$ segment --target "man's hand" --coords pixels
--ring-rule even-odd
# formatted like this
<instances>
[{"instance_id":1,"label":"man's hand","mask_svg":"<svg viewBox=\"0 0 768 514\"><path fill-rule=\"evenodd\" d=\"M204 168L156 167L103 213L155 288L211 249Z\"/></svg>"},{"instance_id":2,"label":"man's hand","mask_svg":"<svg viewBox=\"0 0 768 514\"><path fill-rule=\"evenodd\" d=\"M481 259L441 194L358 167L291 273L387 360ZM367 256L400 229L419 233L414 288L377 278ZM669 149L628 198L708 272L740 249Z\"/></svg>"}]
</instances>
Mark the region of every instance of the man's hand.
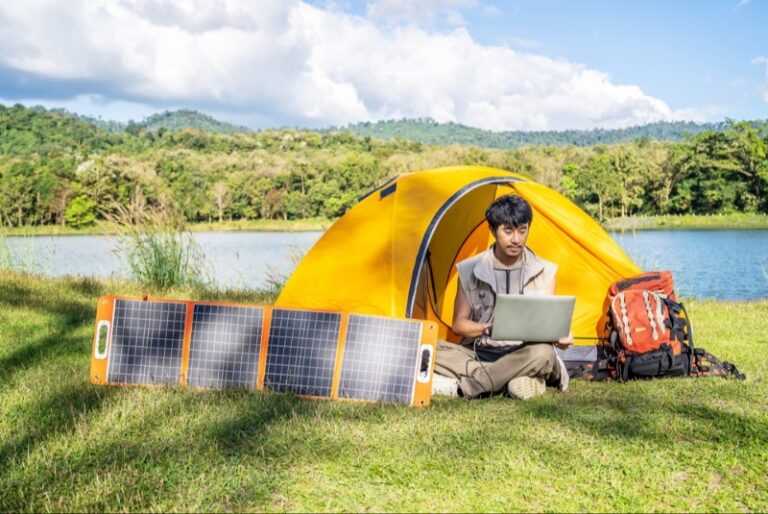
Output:
<instances>
[{"instance_id":1,"label":"man's hand","mask_svg":"<svg viewBox=\"0 0 768 514\"><path fill-rule=\"evenodd\" d=\"M555 345L559 348L565 350L569 348L573 345L574 338L573 334L569 332L569 334L565 337L561 338Z\"/></svg>"}]
</instances>

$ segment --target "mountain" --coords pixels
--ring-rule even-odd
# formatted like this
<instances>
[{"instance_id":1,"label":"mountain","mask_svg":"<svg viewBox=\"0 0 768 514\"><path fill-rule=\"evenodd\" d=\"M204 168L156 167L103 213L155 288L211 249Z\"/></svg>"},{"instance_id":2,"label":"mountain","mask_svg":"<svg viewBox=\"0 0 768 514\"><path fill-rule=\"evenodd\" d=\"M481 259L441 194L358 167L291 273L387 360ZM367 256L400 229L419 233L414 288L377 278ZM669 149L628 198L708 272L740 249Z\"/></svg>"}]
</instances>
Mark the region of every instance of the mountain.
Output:
<instances>
[{"instance_id":1,"label":"mountain","mask_svg":"<svg viewBox=\"0 0 768 514\"><path fill-rule=\"evenodd\" d=\"M659 122L622 129L567 130L561 131L509 131L497 132L475 128L451 122L440 123L428 118L420 118L357 123L342 127L330 127L328 131L348 131L356 135L384 139L400 138L431 144L453 144L505 149L531 145L548 145L561 146L565 145L588 146L626 142L644 138L652 140L677 141L684 139L688 134L695 134L707 131L724 131L728 126L727 122L707 123L683 122Z\"/></svg>"},{"instance_id":2,"label":"mountain","mask_svg":"<svg viewBox=\"0 0 768 514\"><path fill-rule=\"evenodd\" d=\"M32 153L45 154L53 152L76 152L89 153L111 148L121 142L120 135L110 133L83 117L77 116L63 110L48 110L39 106L28 108L18 104L10 107L0 104L0 155L26 155Z\"/></svg>"},{"instance_id":3,"label":"mountain","mask_svg":"<svg viewBox=\"0 0 768 514\"><path fill-rule=\"evenodd\" d=\"M251 130L247 128L220 121L206 114L193 110L182 109L174 111L167 111L160 113L151 115L142 122L135 123L151 131L156 131L162 128L167 130L196 129L207 132L225 133L245 132Z\"/></svg>"},{"instance_id":4,"label":"mountain","mask_svg":"<svg viewBox=\"0 0 768 514\"><path fill-rule=\"evenodd\" d=\"M0 155L25 155L33 153L46 154L53 152L73 153L78 152L89 153L127 144L152 144L158 131L163 129L172 131L193 128L209 133L229 133L246 131L247 129L216 120L210 116L195 111L185 110L155 114L140 122L130 122L126 123L97 119L72 113L64 109L46 109L42 106L26 107L19 104L8 107L0 104ZM132 137L139 136L144 131L148 132L148 138Z\"/></svg>"},{"instance_id":5,"label":"mountain","mask_svg":"<svg viewBox=\"0 0 768 514\"><path fill-rule=\"evenodd\" d=\"M59 115L73 117L80 121L88 122L97 127L111 133L128 132L136 133L143 129L155 132L161 129L170 130L197 129L205 132L222 133L248 132L250 129L218 120L208 115L195 110L183 109L153 114L141 121L122 122L98 119L73 113L61 108L48 110ZM36 106L38 110L43 109Z\"/></svg>"}]
</instances>

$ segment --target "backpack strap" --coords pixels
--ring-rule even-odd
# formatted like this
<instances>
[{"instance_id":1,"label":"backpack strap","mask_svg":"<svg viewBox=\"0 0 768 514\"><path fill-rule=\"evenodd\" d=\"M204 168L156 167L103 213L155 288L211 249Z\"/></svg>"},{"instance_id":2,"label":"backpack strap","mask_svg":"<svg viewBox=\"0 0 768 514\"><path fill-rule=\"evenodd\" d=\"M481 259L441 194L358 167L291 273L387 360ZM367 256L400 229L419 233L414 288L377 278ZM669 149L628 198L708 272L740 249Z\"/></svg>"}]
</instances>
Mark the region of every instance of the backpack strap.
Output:
<instances>
[{"instance_id":1,"label":"backpack strap","mask_svg":"<svg viewBox=\"0 0 768 514\"><path fill-rule=\"evenodd\" d=\"M739 380L746 380L746 375L740 372L737 367L733 364L727 361L723 361L722 363L725 368L728 372L730 377Z\"/></svg>"},{"instance_id":2,"label":"backpack strap","mask_svg":"<svg viewBox=\"0 0 768 514\"><path fill-rule=\"evenodd\" d=\"M735 365L727 361L721 361L715 356L701 348L695 349L695 368L691 370L694 375L701 377L717 377L732 378L738 380L746 380L746 375L738 370Z\"/></svg>"}]
</instances>

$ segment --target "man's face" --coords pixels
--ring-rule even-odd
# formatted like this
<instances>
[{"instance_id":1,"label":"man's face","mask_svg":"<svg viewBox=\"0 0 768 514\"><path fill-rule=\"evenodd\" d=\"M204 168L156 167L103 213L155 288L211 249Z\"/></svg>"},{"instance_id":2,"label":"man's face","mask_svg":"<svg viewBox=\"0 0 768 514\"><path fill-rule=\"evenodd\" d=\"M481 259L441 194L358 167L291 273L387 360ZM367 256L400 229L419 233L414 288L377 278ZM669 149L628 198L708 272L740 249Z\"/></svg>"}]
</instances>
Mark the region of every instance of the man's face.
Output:
<instances>
[{"instance_id":1,"label":"man's face","mask_svg":"<svg viewBox=\"0 0 768 514\"><path fill-rule=\"evenodd\" d=\"M497 247L501 253L508 257L513 258L519 257L522 253L527 241L530 225L528 224L517 227L511 227L503 224L496 229L495 235L497 242Z\"/></svg>"}]
</instances>

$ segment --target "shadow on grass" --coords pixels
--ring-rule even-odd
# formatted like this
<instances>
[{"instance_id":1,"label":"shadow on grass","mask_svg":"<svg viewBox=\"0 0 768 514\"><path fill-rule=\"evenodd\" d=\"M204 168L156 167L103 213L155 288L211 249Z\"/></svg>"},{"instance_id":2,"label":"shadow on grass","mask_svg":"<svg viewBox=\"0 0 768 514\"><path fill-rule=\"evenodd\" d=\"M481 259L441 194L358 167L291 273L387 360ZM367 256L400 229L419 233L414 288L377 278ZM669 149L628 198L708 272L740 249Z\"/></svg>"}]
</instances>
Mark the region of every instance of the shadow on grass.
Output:
<instances>
[{"instance_id":1,"label":"shadow on grass","mask_svg":"<svg viewBox=\"0 0 768 514\"><path fill-rule=\"evenodd\" d=\"M0 281L0 307L12 312L19 309L30 309L50 319L37 323L55 327L53 333L41 338L30 340L0 359L0 383L5 383L21 368L29 368L38 365L49 357L56 357L83 351L83 338L73 336L73 331L92 324L95 317L97 299L100 291L99 284L90 279L74 280L59 285L53 290L31 287L23 282L24 276L20 275L9 281Z\"/></svg>"},{"instance_id":2,"label":"shadow on grass","mask_svg":"<svg viewBox=\"0 0 768 514\"><path fill-rule=\"evenodd\" d=\"M745 446L763 449L768 443L768 424L759 418L735 414L689 398L598 398L574 395L552 397L543 402L515 403L516 414L496 400L467 402L453 401L438 402L430 413L404 407L363 404L342 405L273 393L201 391L160 388L154 390L103 388L83 383L65 387L25 409L14 424L26 431L0 449L0 510L175 510L187 508L237 510L246 506L267 509L280 504L279 495L294 478L291 474L297 466L339 459L350 461L349 454L358 451L346 435L328 435L312 427L316 421L338 420L342 431L358 421L379 425L415 424L413 428L387 440L380 452L368 450L368 458L356 472L377 475L376 465L396 475L409 472L409 459L391 461L386 445L404 445L403 452L422 465L427 458L459 463L476 461L479 455L491 457L498 448L510 444L510 430L483 430L482 436L470 422L483 410L530 417L534 422L545 421L592 436L637 443L643 448L668 447L682 442L711 447ZM467 419L466 430L446 433L445 419ZM48 439L72 433L65 446L47 446ZM516 446L536 448L536 436ZM97 494L82 494L94 484L101 484ZM564 452L579 452L578 445L566 444ZM412 440L414 433L423 433L421 442ZM658 418L673 421L672 426L658 422ZM529 439L523 430L513 437ZM435 422L436 431L422 425ZM46 503L47 494L59 503ZM384 441L370 440L375 447Z\"/></svg>"},{"instance_id":3,"label":"shadow on grass","mask_svg":"<svg viewBox=\"0 0 768 514\"><path fill-rule=\"evenodd\" d=\"M104 401L115 392L108 389L92 387L88 384L64 384L60 389L36 402L29 404L18 410L5 422L11 422L17 427L22 427L22 430L17 431L0 445L0 466L14 464L19 457L28 455L39 445L51 437L61 434L71 433L81 417L92 417L101 411Z\"/></svg>"},{"instance_id":4,"label":"shadow on grass","mask_svg":"<svg viewBox=\"0 0 768 514\"><path fill-rule=\"evenodd\" d=\"M665 395L635 394L630 387L601 388L509 406L482 401L439 401L426 414L407 408L364 404L339 407L325 402L299 399L289 395L246 392L189 391L161 388L157 390L124 390L91 386L86 373L68 382L46 386L51 390L27 402L5 425L14 429L0 443L0 511L31 510L176 510L186 507L232 510L245 505L275 508L274 495L284 489L297 465L333 460L356 450L345 436L327 436L312 428L318 420L338 419L342 430L358 421L370 424L414 423L419 430L405 430L409 437L422 432L423 440L406 447L416 459L453 459L459 464L490 453L488 441L498 446L510 444L509 430L487 431L477 420L490 413L504 413L512 424L517 414L591 436L657 446L684 443L732 447L765 448L768 444L768 422L759 415L749 416L705 399L675 395L668 383L660 384ZM91 340L73 334L94 322L96 301L103 288L95 281L72 280L49 291L43 286L29 285L20 280L0 281L0 308L15 310L25 308L47 314L56 328L46 336L29 341L0 360L0 384L6 384L19 369L44 366L61 370L59 358L81 353L86 368ZM369 450L372 460L359 465L378 477L377 465L387 468L388 455ZM466 421L465 429L447 435L445 420L455 417ZM430 443L433 432L429 419L434 421L446 444ZM400 435L385 442L372 440L370 445L406 444ZM398 473L411 465L407 460L394 463ZM94 484L101 484L97 494L81 494ZM20 386L32 391L40 384L24 382ZM527 440L528 434L517 432L516 438Z\"/></svg>"},{"instance_id":5,"label":"shadow on grass","mask_svg":"<svg viewBox=\"0 0 768 514\"><path fill-rule=\"evenodd\" d=\"M206 510L227 505L269 505L272 497L289 477L291 466L309 456L311 444L296 433L281 427L282 423L309 423L322 407L317 402L280 394L243 392L191 391L163 388L153 391L149 400L146 389L122 390L84 385L68 388L27 407L15 424L28 429L15 440L0 448L0 510L154 510L167 503L164 510L192 506ZM73 434L67 448L48 447L46 441L62 434ZM105 427L102 417L115 407L124 409L116 425ZM94 484L102 484L97 495L83 495L83 490ZM333 454L344 449L326 444L319 451ZM101 434L83 435L87 429L100 430ZM120 402L111 401L120 393Z\"/></svg>"},{"instance_id":6,"label":"shadow on grass","mask_svg":"<svg viewBox=\"0 0 768 514\"><path fill-rule=\"evenodd\" d=\"M532 403L524 408L536 418L548 421L587 435L621 440L676 444L682 442L696 443L710 447L718 445L742 445L751 444L768 446L768 422L758 416L750 416L715 406L711 398L687 397L681 394L668 398L650 397L644 394L633 395L625 390L616 396L595 398L584 395L573 395L566 399L544 403ZM669 387L671 383L659 384ZM622 385L610 384L618 388Z\"/></svg>"}]
</instances>

